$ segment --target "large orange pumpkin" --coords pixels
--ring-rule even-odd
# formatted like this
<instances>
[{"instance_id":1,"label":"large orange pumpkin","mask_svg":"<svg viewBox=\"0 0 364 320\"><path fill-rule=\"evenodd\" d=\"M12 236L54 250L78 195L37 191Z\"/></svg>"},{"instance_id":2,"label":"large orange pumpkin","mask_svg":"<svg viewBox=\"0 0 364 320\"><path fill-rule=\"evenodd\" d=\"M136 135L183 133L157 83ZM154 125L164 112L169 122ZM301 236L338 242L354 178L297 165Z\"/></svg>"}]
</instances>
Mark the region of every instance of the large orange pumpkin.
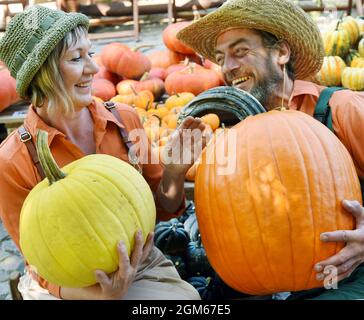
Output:
<instances>
[{"instance_id":1,"label":"large orange pumpkin","mask_svg":"<svg viewBox=\"0 0 364 320\"><path fill-rule=\"evenodd\" d=\"M236 290L250 294L259 295L285 291L297 291L323 286L323 282L315 280L314 264L335 254L343 247L344 243L322 243L319 236L323 232L354 228L353 216L345 211L341 206L342 199L361 200L360 186L353 162L347 150L334 134L313 118L301 112L295 111L273 111L247 118L228 131L236 133L236 141L231 148L226 148L228 141L234 141L233 136L221 135L203 151L201 163L198 167L195 182L195 196L197 217L202 239L208 258L214 269L224 281ZM210 151L214 149L216 155L225 155L232 167L222 167L223 161L212 161L215 153Z\"/></svg>"},{"instance_id":2,"label":"large orange pumpkin","mask_svg":"<svg viewBox=\"0 0 364 320\"><path fill-rule=\"evenodd\" d=\"M137 51L140 47L134 48L133 50L126 46L120 43L112 43L106 46L105 46L101 53L102 62L105 67L112 72L129 79L139 79L143 74L151 69L151 63L149 59L144 55L141 52Z\"/></svg>"}]
</instances>

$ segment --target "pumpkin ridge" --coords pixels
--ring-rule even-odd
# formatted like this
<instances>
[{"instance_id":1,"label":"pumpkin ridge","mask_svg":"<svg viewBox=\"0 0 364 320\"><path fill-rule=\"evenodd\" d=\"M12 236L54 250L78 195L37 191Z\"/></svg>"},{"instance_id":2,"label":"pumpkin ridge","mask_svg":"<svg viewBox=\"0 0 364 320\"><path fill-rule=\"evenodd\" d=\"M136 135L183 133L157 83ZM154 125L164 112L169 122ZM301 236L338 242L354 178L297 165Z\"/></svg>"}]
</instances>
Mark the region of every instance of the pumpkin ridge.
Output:
<instances>
[{"instance_id":1,"label":"pumpkin ridge","mask_svg":"<svg viewBox=\"0 0 364 320\"><path fill-rule=\"evenodd\" d=\"M303 126L309 127L310 130L317 140L320 145L321 147L322 145L318 135L316 133L305 121L301 121L303 119L300 119L301 124ZM309 276L305 285L307 287L311 279L311 278L315 279L315 275L314 275L313 271L311 271L311 275ZM316 238L316 236L317 230L315 222L314 215L312 215L312 219L314 228L314 234ZM313 256L314 258L317 254L317 245L314 245L313 248L314 249ZM322 195L321 182L317 184L320 192ZM320 200L320 204L319 211L317 212L322 212L322 203ZM316 264L313 258L312 265ZM321 158L317 160L322 162L322 158ZM316 164L320 162L314 161L315 165ZM314 152L313 154L314 158L316 158Z\"/></svg>"},{"instance_id":2,"label":"pumpkin ridge","mask_svg":"<svg viewBox=\"0 0 364 320\"><path fill-rule=\"evenodd\" d=\"M136 208L132 200L126 196L125 195L122 189L118 188L120 187L116 185L115 186L124 196L127 200L131 206L135 211L136 215L135 216L137 220L139 229L143 229L142 226L144 225L140 216L140 209L139 211L137 206ZM124 184L128 186L127 187L126 189L131 188L135 187L134 186L128 183L127 177L124 173L117 170L114 167L110 166L109 169L110 170L116 171L125 178ZM144 207L148 209L148 207L144 199L144 195L141 192L139 188L135 188L135 190L139 195L141 199L143 199L144 204L143 202ZM106 177L102 174L99 174L104 177ZM148 235L142 235L145 237ZM96 167L97 167L97 165L93 166Z\"/></svg>"},{"instance_id":3,"label":"pumpkin ridge","mask_svg":"<svg viewBox=\"0 0 364 320\"><path fill-rule=\"evenodd\" d=\"M103 200L102 198L98 197L98 194L92 191L94 189L90 189L84 188L86 191L98 198L100 202L104 207L111 214L110 216L114 217L114 220L117 221L119 226L120 226L126 236L128 234L125 229L125 227L120 221L117 217L116 215ZM88 169L86 174L90 174L91 172L97 176L98 176L98 174L92 170ZM116 191L120 191L119 190L115 185L114 186L110 180L106 180L108 181L110 185L115 187ZM131 243L129 242L124 244L130 247L131 249ZM129 200L123 195L125 194L121 194L123 197L130 204ZM117 264L118 264L118 260L117 258L113 261ZM115 254L110 256L115 258ZM78 172L82 172L85 170L80 170ZM130 207L134 209L134 208L131 204ZM75 182L79 182L75 179L74 180ZM125 237L126 240L128 240L128 237ZM108 246L104 243L105 247L107 247ZM81 184L83 187L83 183L78 183ZM105 180L104 183L106 182Z\"/></svg>"},{"instance_id":4,"label":"pumpkin ridge","mask_svg":"<svg viewBox=\"0 0 364 320\"><path fill-rule=\"evenodd\" d=\"M40 222L39 218L41 217L38 214L37 217L36 221L37 221L40 232L40 235L43 240L44 246L45 249L46 247L48 251L53 258L57 263L58 267L63 270L64 274L66 274L69 278L73 279L77 282L83 282L78 279L74 278L72 274L67 270L65 269L60 261L59 262L56 256L55 256L53 252L44 239L45 239L44 234L42 231L42 224L44 227L44 224ZM43 201L40 201L36 203L38 208L42 202ZM63 238L63 239L67 244L67 239ZM76 254L75 253L75 257L78 258L78 255ZM47 270L47 268L44 268L44 270ZM49 182L48 182L49 184L51 183ZM81 259L80 262L82 262ZM45 278L47 277L45 276L44 276Z\"/></svg>"},{"instance_id":5,"label":"pumpkin ridge","mask_svg":"<svg viewBox=\"0 0 364 320\"><path fill-rule=\"evenodd\" d=\"M38 252L40 251L36 250L32 251L32 253L38 258L35 260L39 260L40 264L42 263L41 259L39 259ZM41 224L39 220L39 215L36 215L36 219L33 220L34 222L35 220L39 227ZM38 201L36 202L37 206L37 212L39 212L39 208L41 201ZM30 243L34 243L33 241L34 237L30 237L26 240L29 241ZM49 248L43 240L42 244L43 243L46 249L50 252L51 252L50 249ZM45 239L41 231L39 234L39 236L43 239ZM47 268L45 268L42 264L41 268L44 270L47 270ZM38 274L39 274L37 270L33 270ZM57 263L59 265L58 261L56 259ZM31 267L32 267L31 263L30 266ZM53 254L51 253L52 255L53 257ZM34 206L34 201L33 204ZM29 260L28 262L30 262Z\"/></svg>"},{"instance_id":6,"label":"pumpkin ridge","mask_svg":"<svg viewBox=\"0 0 364 320\"><path fill-rule=\"evenodd\" d=\"M109 252L110 256L113 257L114 255L114 253L109 250L107 246L102 239L95 228L94 229L92 224L89 220L82 212L82 210L79 210L79 211L84 219L91 228L92 229L94 230L94 232L97 236L99 243L100 243L104 246L106 250L104 251ZM78 202L73 199L73 197L69 197L69 198L75 205L75 207L79 207L79 206ZM69 187L63 184L62 183L62 188L68 192L68 193L72 190L69 190ZM81 183L79 183L75 178L74 182L77 183L83 187L85 186ZM87 266L83 261L79 259L80 262ZM87 191L88 191L85 187L84 189ZM77 256L77 254L74 255Z\"/></svg>"},{"instance_id":7,"label":"pumpkin ridge","mask_svg":"<svg viewBox=\"0 0 364 320\"><path fill-rule=\"evenodd\" d=\"M273 147L272 134L272 133L269 126L267 126L268 140L271 149L270 151L272 155L275 164L275 168L280 182L281 182L283 186L284 184L282 180L282 176L275 151L275 148ZM293 241L292 230L293 232L292 224L293 226L290 216L289 212L286 211L288 210L285 210L289 226L289 237L290 253L292 265L292 270L295 270L294 252L293 243L292 245ZM296 288L296 277L295 272L292 272L293 282L293 287Z\"/></svg>"},{"instance_id":8,"label":"pumpkin ridge","mask_svg":"<svg viewBox=\"0 0 364 320\"><path fill-rule=\"evenodd\" d=\"M317 133L315 131L314 133L320 143L326 157L325 161L326 160L330 159L329 158L327 150L324 147L327 145L321 142L323 141L321 140L319 135L315 134ZM335 227L334 225L335 230L339 230L341 224L337 221L340 219L339 215L336 215L335 220ZM333 169L330 161L326 161L327 164L328 162L328 167L330 171L331 175L331 177L335 176L334 171ZM334 194L337 194L337 188L335 183L332 183L334 191ZM339 243L337 242L335 242L335 252L338 252L338 247ZM340 147L339 150L342 150ZM341 154L343 154L342 151Z\"/></svg>"},{"instance_id":9,"label":"pumpkin ridge","mask_svg":"<svg viewBox=\"0 0 364 320\"><path fill-rule=\"evenodd\" d=\"M308 173L306 168L308 167L303 153L300 145L297 141L299 140L295 133L292 129L289 124L289 119L286 117L282 117L282 119L287 125L288 130L291 132L294 141L301 156L301 161L303 162L305 170L301 171L305 173L305 179L308 192L307 194L311 195L311 180ZM310 211L310 218L312 224L313 234L314 234L313 239L314 243L313 250L313 257L315 257L317 252L317 247L315 239L317 232L317 226L315 222L315 215L318 215L312 210L313 204L312 197L310 196L306 199L308 199ZM314 136L318 137L317 136L311 126L305 123L306 128L312 132ZM308 272L308 278L305 282L307 286L311 279L312 275L312 269L310 274ZM298 121L303 122L300 117ZM307 149L311 152L311 147ZM299 132L302 132L302 129L299 129ZM314 259L312 265L315 263ZM321 141L317 140L319 141L321 146ZM315 189L312 191L316 191Z\"/></svg>"},{"instance_id":10,"label":"pumpkin ridge","mask_svg":"<svg viewBox=\"0 0 364 320\"><path fill-rule=\"evenodd\" d=\"M265 263L270 274L272 279L274 279L275 287L277 287L277 279L275 279L274 275L270 266L268 258L266 254L265 245L264 239L263 238L260 232L259 233L259 237L261 241L261 246L263 250L263 252ZM252 166L252 161L250 157L250 153L249 151L245 154L247 154L247 165L249 173L249 177L254 177L254 174ZM259 218L257 213L258 209L256 205L255 200L256 199L252 198L252 205L254 209L253 211L258 228L261 229L261 226L259 222ZM245 120L249 120L243 124L247 126L251 124L248 122L252 122L255 120L260 121L257 119L252 118L254 117L249 117ZM250 141L252 139L247 138L246 141L246 147L248 151L249 149L250 151L249 146L251 146ZM261 284L261 287L266 288L265 286Z\"/></svg>"},{"instance_id":11,"label":"pumpkin ridge","mask_svg":"<svg viewBox=\"0 0 364 320\"><path fill-rule=\"evenodd\" d=\"M148 209L148 207L145 202L144 195L142 194L140 189L136 188L135 189L133 185L129 184L128 184L127 177L124 173L114 167L110 165L108 168L111 172L111 170L115 171L120 175L122 175L125 179L124 183L129 185L127 187L126 189L130 188L134 188L135 192L136 191L143 200L144 207ZM133 205L133 201L129 200L131 199L127 197L125 197L133 208L137 214L136 218L137 218L139 225L139 227L143 226L143 222L142 224L139 212L141 210L136 210L137 208ZM120 192L125 196L125 195L122 189L120 189L118 185L113 184L118 190ZM104 167L97 164L92 165L94 168L99 167L104 168ZM97 174L103 177L105 177L105 175L100 173L101 172L97 172ZM135 170L133 169L129 163L130 169ZM87 170L94 171L92 170L94 169L90 168ZM143 180L145 178L141 176Z\"/></svg>"},{"instance_id":12,"label":"pumpkin ridge","mask_svg":"<svg viewBox=\"0 0 364 320\"><path fill-rule=\"evenodd\" d=\"M213 245L215 249L216 245L218 246L217 250L215 250L215 253L217 253L223 258L224 258L223 253L224 251L222 247L220 246L219 241L216 241L217 237L217 234L215 226L210 219L206 219L206 221L201 221L199 222L198 218L199 218L197 206L197 203L196 206L196 216L198 224L202 226L203 229L203 223L209 223L213 230L214 230L213 234L215 239L214 238ZM205 209L209 209L210 205L213 201L214 200L210 198L210 192L205 192L204 196L206 197L206 201L205 204L207 204L207 208ZM205 159L205 162L209 161L208 158L208 148L209 148L213 147L211 143L210 147L208 146L203 150L204 160L202 159L203 162ZM195 186L195 192L199 190L198 186ZM211 175L212 170L209 170L207 174ZM226 259L222 260L226 262ZM201 241L202 239L202 234L201 236ZM208 187L211 188L211 185ZM211 243L210 239L209 242Z\"/></svg>"},{"instance_id":13,"label":"pumpkin ridge","mask_svg":"<svg viewBox=\"0 0 364 320\"><path fill-rule=\"evenodd\" d=\"M264 284L260 283L256 278L250 263L247 258L244 260L246 261L248 266L247 271L248 269L252 276L252 279L261 286L264 287ZM241 251L244 257L246 257L245 248L244 246L245 242L246 241L242 241L242 237L239 228L237 228L236 231L240 240L239 242L241 243ZM228 212L234 211L234 202L232 201L227 201L229 208L223 208L224 210L228 209L230 211ZM233 222L234 220L236 226L240 225L238 224L235 215L233 215ZM231 199L230 193L227 193L227 198ZM225 138L224 136L224 143L227 139L226 136ZM225 259L225 261L229 262L229 259ZM227 179L224 175L223 178L225 180ZM218 201L216 201L217 205L219 208ZM239 175L239 173L236 174ZM221 251L224 252L226 251Z\"/></svg>"},{"instance_id":14,"label":"pumpkin ridge","mask_svg":"<svg viewBox=\"0 0 364 320\"><path fill-rule=\"evenodd\" d=\"M218 202L216 198L209 198L212 200L213 206L217 211L224 212L224 210L228 210L229 213L231 209L230 203L228 207L221 208L219 205L219 200ZM231 263L227 257L224 257L224 252L225 252L224 248L220 248L219 253L221 253L221 256L225 258L223 260L225 263L225 267L228 271L229 270L231 265ZM212 185L213 191L212 193L210 191L206 194L219 194L216 190L216 182L214 181ZM213 154L215 159L213 160L217 160L215 155L217 150L217 146L216 145L217 141L215 139L215 143L211 146L216 150L211 153ZM231 196L227 192L226 197L227 197ZM236 279L232 279L232 283L234 283ZM239 236L240 241L241 239L239 232L237 232ZM209 199L207 199L207 203L210 203ZM210 170L210 174L214 171ZM219 234L219 231L214 233ZM215 167L218 164L214 164ZM230 269L231 275L232 274L233 274L231 271ZM201 239L202 241L202 236Z\"/></svg>"}]
</instances>

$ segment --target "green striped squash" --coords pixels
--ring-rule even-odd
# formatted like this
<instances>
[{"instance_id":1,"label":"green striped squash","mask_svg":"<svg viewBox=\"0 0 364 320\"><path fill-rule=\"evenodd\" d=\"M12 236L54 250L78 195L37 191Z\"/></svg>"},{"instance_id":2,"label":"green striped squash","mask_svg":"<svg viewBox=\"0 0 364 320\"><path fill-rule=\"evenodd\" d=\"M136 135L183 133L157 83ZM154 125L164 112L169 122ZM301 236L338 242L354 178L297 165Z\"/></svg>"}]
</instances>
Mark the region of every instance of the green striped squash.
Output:
<instances>
[{"instance_id":1,"label":"green striped squash","mask_svg":"<svg viewBox=\"0 0 364 320\"><path fill-rule=\"evenodd\" d=\"M340 30L329 31L323 34L323 38L325 54L327 56L339 56L343 58L348 54L350 47L350 36L347 30L342 29Z\"/></svg>"},{"instance_id":2,"label":"green striped squash","mask_svg":"<svg viewBox=\"0 0 364 320\"><path fill-rule=\"evenodd\" d=\"M356 91L363 91L364 89L364 68L356 68L348 67L343 70L342 77L342 85L346 88Z\"/></svg>"},{"instance_id":3,"label":"green striped squash","mask_svg":"<svg viewBox=\"0 0 364 320\"><path fill-rule=\"evenodd\" d=\"M321 69L316 76L319 83L325 86L340 86L341 84L341 76L342 72L346 67L346 65L342 58L338 56L327 56L329 57L324 57L323 65L322 65Z\"/></svg>"}]
</instances>

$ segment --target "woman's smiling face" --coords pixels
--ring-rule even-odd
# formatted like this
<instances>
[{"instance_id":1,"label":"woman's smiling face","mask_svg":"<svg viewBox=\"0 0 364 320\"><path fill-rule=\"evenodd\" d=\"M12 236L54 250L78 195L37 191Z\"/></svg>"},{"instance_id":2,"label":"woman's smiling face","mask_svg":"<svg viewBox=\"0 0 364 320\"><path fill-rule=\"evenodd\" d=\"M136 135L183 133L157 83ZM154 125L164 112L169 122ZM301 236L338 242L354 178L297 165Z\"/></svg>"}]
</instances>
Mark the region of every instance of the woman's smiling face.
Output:
<instances>
[{"instance_id":1,"label":"woman's smiling face","mask_svg":"<svg viewBox=\"0 0 364 320\"><path fill-rule=\"evenodd\" d=\"M92 52L90 52L91 47L91 43L87 36L83 35L60 56L60 73L64 82L64 85L73 102L75 111L79 110L88 105L92 102L92 93L91 88L93 76L97 73L99 69L95 61L91 60Z\"/></svg>"}]
</instances>

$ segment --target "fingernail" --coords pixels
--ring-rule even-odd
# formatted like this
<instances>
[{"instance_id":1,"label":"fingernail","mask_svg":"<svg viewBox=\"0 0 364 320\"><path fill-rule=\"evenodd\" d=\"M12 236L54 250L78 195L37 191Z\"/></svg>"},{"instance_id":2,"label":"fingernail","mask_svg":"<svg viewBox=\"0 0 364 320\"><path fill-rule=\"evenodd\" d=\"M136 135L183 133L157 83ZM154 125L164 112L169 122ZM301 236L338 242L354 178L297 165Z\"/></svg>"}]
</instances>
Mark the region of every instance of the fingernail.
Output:
<instances>
[{"instance_id":1,"label":"fingernail","mask_svg":"<svg viewBox=\"0 0 364 320\"><path fill-rule=\"evenodd\" d=\"M122 239L121 241L119 241L118 245L121 249L123 247L124 243L124 242Z\"/></svg>"},{"instance_id":2,"label":"fingernail","mask_svg":"<svg viewBox=\"0 0 364 320\"><path fill-rule=\"evenodd\" d=\"M322 272L326 275L329 275L331 273L331 269L329 268L326 269Z\"/></svg>"},{"instance_id":3,"label":"fingernail","mask_svg":"<svg viewBox=\"0 0 364 320\"><path fill-rule=\"evenodd\" d=\"M323 269L321 265L316 265L315 268L316 271L319 272L323 270L321 269Z\"/></svg>"},{"instance_id":4,"label":"fingernail","mask_svg":"<svg viewBox=\"0 0 364 320\"><path fill-rule=\"evenodd\" d=\"M317 275L316 278L319 282L320 281L324 279L324 274L321 273Z\"/></svg>"},{"instance_id":5,"label":"fingernail","mask_svg":"<svg viewBox=\"0 0 364 320\"><path fill-rule=\"evenodd\" d=\"M344 205L347 207L352 209L353 207L352 203L348 200L343 200Z\"/></svg>"},{"instance_id":6,"label":"fingernail","mask_svg":"<svg viewBox=\"0 0 364 320\"><path fill-rule=\"evenodd\" d=\"M323 241L327 241L328 240L328 236L325 234L321 234L320 239Z\"/></svg>"}]
</instances>

